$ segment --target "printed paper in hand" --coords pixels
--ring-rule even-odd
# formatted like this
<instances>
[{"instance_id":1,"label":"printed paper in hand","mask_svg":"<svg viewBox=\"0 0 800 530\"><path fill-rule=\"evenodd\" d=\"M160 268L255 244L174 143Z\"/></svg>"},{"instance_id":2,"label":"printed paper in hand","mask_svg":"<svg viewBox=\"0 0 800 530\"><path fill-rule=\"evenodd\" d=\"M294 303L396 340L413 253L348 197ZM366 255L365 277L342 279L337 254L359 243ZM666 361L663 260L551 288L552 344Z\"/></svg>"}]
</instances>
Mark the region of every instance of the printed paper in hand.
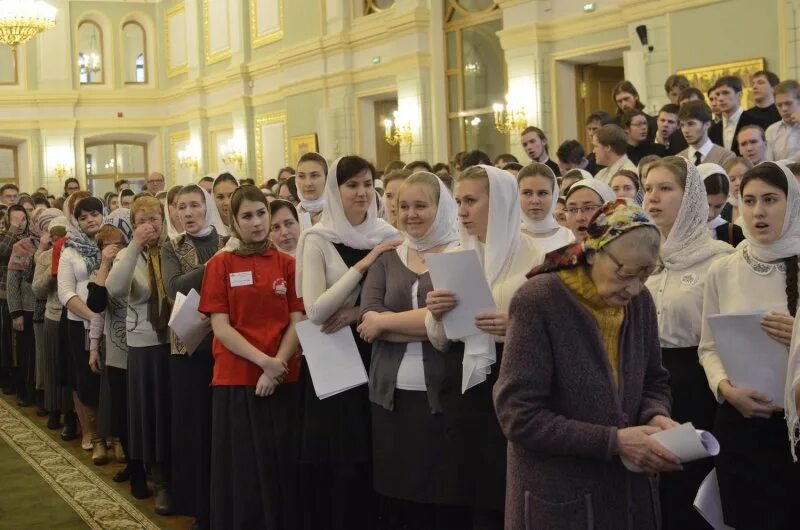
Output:
<instances>
[{"instance_id":1,"label":"printed paper in hand","mask_svg":"<svg viewBox=\"0 0 800 530\"><path fill-rule=\"evenodd\" d=\"M210 331L210 320L198 311L200 301L200 297L196 290L192 289L186 296L180 293L177 294L171 315L168 324L183 344L188 354L192 354Z\"/></svg>"},{"instance_id":2,"label":"printed paper in hand","mask_svg":"<svg viewBox=\"0 0 800 530\"><path fill-rule=\"evenodd\" d=\"M455 294L458 302L455 308L443 316L443 323L447 338L453 340L484 333L475 326L475 316L481 313L496 311L496 305L492 296L491 290L485 277L476 250L465 250L465 251L428 254L426 258L434 288L438 289L447 290Z\"/></svg>"},{"instance_id":3,"label":"printed paper in hand","mask_svg":"<svg viewBox=\"0 0 800 530\"><path fill-rule=\"evenodd\" d=\"M719 454L720 447L715 437L709 432L695 429L691 423L685 423L677 427L657 432L651 435L655 439L665 448L680 458L681 463L685 463ZM623 457L622 461L626 468L634 472L639 472L643 470Z\"/></svg>"},{"instance_id":4,"label":"printed paper in hand","mask_svg":"<svg viewBox=\"0 0 800 530\"><path fill-rule=\"evenodd\" d=\"M320 327L307 320L297 324L296 329L309 369L317 397L323 399L367 383L367 374L356 345L351 329L348 325L334 333L326 334L321 331Z\"/></svg>"},{"instance_id":5,"label":"printed paper in hand","mask_svg":"<svg viewBox=\"0 0 800 530\"><path fill-rule=\"evenodd\" d=\"M724 523L723 514L718 483L716 475L716 471L714 468L706 477L701 484L693 503L694 508L698 511L714 530L735 530Z\"/></svg>"},{"instance_id":6,"label":"printed paper in hand","mask_svg":"<svg viewBox=\"0 0 800 530\"><path fill-rule=\"evenodd\" d=\"M786 347L767 335L759 325L764 312L750 312L715 315L708 318L709 325L713 334L722 362L729 378L735 386L750 388L769 396L775 406L782 407L786 377L788 357L788 351Z\"/></svg>"}]
</instances>

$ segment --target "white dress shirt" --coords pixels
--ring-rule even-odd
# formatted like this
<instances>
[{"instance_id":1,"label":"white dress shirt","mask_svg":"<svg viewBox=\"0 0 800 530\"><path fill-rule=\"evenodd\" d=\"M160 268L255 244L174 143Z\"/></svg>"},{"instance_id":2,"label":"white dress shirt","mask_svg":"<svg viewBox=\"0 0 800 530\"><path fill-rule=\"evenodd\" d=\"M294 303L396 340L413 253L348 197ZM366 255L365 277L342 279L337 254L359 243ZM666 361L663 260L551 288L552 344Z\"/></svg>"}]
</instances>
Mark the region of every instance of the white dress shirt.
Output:
<instances>
[{"instance_id":1,"label":"white dress shirt","mask_svg":"<svg viewBox=\"0 0 800 530\"><path fill-rule=\"evenodd\" d=\"M702 328L698 352L700 362L704 369L711 389L719 402L724 401L718 391L719 383L728 377L719 354L714 337L708 324L708 317L713 315L755 311L787 313L786 280L785 267L781 264L770 264L761 262L746 253L744 248L740 246L733 254L721 258L712 263L708 271L703 299Z\"/></svg>"},{"instance_id":2,"label":"white dress shirt","mask_svg":"<svg viewBox=\"0 0 800 530\"><path fill-rule=\"evenodd\" d=\"M89 275L85 261L75 249L70 247L67 247L63 249L59 262L57 278L58 294L59 300L63 306L66 306L68 301L77 296L82 301L85 303L88 297L88 291ZM89 329L90 321L85 320L68 309L68 320L83 322L86 329Z\"/></svg>"},{"instance_id":3,"label":"white dress shirt","mask_svg":"<svg viewBox=\"0 0 800 530\"><path fill-rule=\"evenodd\" d=\"M737 125L743 113L743 109L740 107L729 119L723 115L722 119L723 141L724 147L729 150L733 150L733 145Z\"/></svg>"},{"instance_id":4,"label":"white dress shirt","mask_svg":"<svg viewBox=\"0 0 800 530\"><path fill-rule=\"evenodd\" d=\"M719 259L722 255L717 255L683 270L664 269L663 271L648 278L646 285L652 296L657 312L661 348L683 348L696 346L700 343L704 287L710 264Z\"/></svg>"},{"instance_id":5,"label":"white dress shirt","mask_svg":"<svg viewBox=\"0 0 800 530\"><path fill-rule=\"evenodd\" d=\"M691 162L695 163L695 153L699 151L701 154L701 164L712 149L714 145L712 141L707 138L705 143L698 149L693 146L688 146L688 158Z\"/></svg>"},{"instance_id":6,"label":"white dress shirt","mask_svg":"<svg viewBox=\"0 0 800 530\"><path fill-rule=\"evenodd\" d=\"M782 120L769 126L765 133L767 143L766 160L785 160L790 159L796 162L800 162L800 124L790 125Z\"/></svg>"}]
</instances>

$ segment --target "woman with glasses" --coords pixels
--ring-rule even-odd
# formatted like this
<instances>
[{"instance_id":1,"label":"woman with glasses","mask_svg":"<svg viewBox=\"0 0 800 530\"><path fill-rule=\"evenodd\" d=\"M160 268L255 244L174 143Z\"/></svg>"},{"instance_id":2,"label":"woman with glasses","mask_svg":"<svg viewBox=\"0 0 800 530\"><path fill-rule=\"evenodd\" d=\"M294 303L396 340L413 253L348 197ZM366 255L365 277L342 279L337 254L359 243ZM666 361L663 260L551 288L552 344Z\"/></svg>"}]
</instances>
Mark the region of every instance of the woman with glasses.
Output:
<instances>
[{"instance_id":1,"label":"woman with glasses","mask_svg":"<svg viewBox=\"0 0 800 530\"><path fill-rule=\"evenodd\" d=\"M561 226L557 221L554 214L558 203L559 193L558 183L554 173L546 164L533 163L520 170L516 176L519 188L519 201L523 219L522 229L523 233L533 238L536 244L544 254L574 242L575 238L570 230Z\"/></svg>"},{"instance_id":2,"label":"woman with glasses","mask_svg":"<svg viewBox=\"0 0 800 530\"><path fill-rule=\"evenodd\" d=\"M591 220L595 213L602 207L604 203L617 200L613 190L606 184L593 178L588 178L576 182L570 186L566 193L566 208L567 222L575 237L580 242L588 236L587 230Z\"/></svg>"},{"instance_id":3,"label":"woman with glasses","mask_svg":"<svg viewBox=\"0 0 800 530\"><path fill-rule=\"evenodd\" d=\"M735 252L714 262L708 270L704 295L699 356L711 389L720 403L715 416L714 431L722 450L714 460L725 524L738 529L788 529L797 527L797 492L800 488L799 468L793 464L786 434L795 436L794 428L787 434L782 402L774 402L757 390L746 387L729 378L707 320L710 315L746 312L763 312L760 324L763 331L773 340L786 347L788 356L793 324L798 302L798 255L800 251L800 190L793 174L785 165L775 162L764 162L745 172L739 187L739 205L746 240L737 247ZM756 359L760 352L748 352ZM787 417L792 418L791 408Z\"/></svg>"},{"instance_id":4,"label":"woman with glasses","mask_svg":"<svg viewBox=\"0 0 800 530\"><path fill-rule=\"evenodd\" d=\"M658 498L655 473L680 469L679 460L649 435L678 425L670 417L669 375L661 363L656 310L644 283L658 267L661 234L637 204L622 199L606 204L588 227L586 240L548 254L545 263L528 274L531 279L520 288L511 302L503 363L494 390L494 402L500 424L509 442L506 496L506 528L538 530L561 528L602 528L657 529ZM646 473L632 473L623 466L620 456L642 468Z\"/></svg>"},{"instance_id":5,"label":"woman with glasses","mask_svg":"<svg viewBox=\"0 0 800 530\"><path fill-rule=\"evenodd\" d=\"M713 394L709 390L702 368L697 361L697 346L700 340L703 293L708 268L713 261L734 251L727 243L714 240L707 228L708 206L701 177L696 167L683 158L672 156L653 162L644 178L644 209L662 233L661 258L665 267L648 279L647 284L656 306L663 363L669 372L673 403L672 418L681 423L690 422L698 429L711 430L716 406ZM664 475L661 482L664 528L704 528L703 517L692 506L694 497L702 481L713 467L713 460L703 459L686 465L683 473Z\"/></svg>"}]
</instances>

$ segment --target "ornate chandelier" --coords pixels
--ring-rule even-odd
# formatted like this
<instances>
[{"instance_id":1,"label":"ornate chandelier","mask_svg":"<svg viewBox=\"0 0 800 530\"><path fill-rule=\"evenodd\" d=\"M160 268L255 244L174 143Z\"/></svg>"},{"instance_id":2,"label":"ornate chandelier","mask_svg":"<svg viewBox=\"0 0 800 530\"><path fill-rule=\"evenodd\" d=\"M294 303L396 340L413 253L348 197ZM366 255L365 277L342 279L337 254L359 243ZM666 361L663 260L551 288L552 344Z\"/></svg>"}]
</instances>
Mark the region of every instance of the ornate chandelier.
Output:
<instances>
[{"instance_id":1,"label":"ornate chandelier","mask_svg":"<svg viewBox=\"0 0 800 530\"><path fill-rule=\"evenodd\" d=\"M14 50L16 46L28 41L39 33L55 26L57 9L43 1L15 0L0 0L0 42L7 44Z\"/></svg>"}]
</instances>

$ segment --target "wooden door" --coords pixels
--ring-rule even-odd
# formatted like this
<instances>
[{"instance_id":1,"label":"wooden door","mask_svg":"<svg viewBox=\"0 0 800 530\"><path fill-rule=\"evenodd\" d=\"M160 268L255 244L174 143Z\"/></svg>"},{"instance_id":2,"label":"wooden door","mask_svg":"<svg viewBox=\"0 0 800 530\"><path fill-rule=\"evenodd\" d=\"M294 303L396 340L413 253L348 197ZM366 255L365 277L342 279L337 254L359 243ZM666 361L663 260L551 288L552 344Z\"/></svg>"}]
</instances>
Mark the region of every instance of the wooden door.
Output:
<instances>
[{"instance_id":1,"label":"wooden door","mask_svg":"<svg viewBox=\"0 0 800 530\"><path fill-rule=\"evenodd\" d=\"M380 100L374 102L375 131L376 169L380 172L390 162L396 160L400 160L400 145L391 145L386 142L385 137L384 119L393 119L393 112L397 111L398 107L398 103L395 98L390 100Z\"/></svg>"},{"instance_id":2,"label":"wooden door","mask_svg":"<svg viewBox=\"0 0 800 530\"><path fill-rule=\"evenodd\" d=\"M591 139L586 135L585 124L586 119L592 112L603 110L615 116L616 106L612 98L612 91L615 85L624 79L624 68L612 66L599 66L594 64L576 65L576 81L577 106L579 110L577 114L579 135L587 149L587 153L592 150Z\"/></svg>"}]
</instances>

